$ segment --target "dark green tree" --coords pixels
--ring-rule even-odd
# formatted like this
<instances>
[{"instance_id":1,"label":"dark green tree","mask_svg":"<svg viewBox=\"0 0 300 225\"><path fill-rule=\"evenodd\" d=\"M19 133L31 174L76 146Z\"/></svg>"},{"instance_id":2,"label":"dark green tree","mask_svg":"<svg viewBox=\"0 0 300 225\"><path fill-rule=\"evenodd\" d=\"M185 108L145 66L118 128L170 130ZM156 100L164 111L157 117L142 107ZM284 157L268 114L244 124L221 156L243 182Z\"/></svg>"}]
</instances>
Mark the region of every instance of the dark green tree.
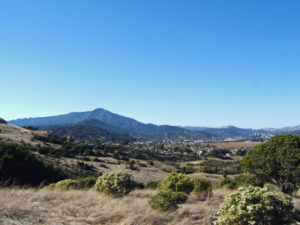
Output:
<instances>
[{"instance_id":1,"label":"dark green tree","mask_svg":"<svg viewBox=\"0 0 300 225\"><path fill-rule=\"evenodd\" d=\"M282 192L292 194L292 193L300 182L300 136L295 135L291 134L281 134L272 138L267 142L257 146L251 151L246 154L241 162L241 164L244 170L253 174L254 174L263 181L273 182L281 188Z\"/></svg>"}]
</instances>

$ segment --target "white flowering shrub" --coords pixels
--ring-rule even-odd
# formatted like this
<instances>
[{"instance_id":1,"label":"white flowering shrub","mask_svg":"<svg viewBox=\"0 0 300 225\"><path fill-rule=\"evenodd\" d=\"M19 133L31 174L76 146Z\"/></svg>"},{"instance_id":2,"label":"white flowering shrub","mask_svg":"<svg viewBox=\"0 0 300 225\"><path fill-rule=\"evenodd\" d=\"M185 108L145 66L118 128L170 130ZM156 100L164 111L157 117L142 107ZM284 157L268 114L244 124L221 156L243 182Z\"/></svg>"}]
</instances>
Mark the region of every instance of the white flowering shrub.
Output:
<instances>
[{"instance_id":1,"label":"white flowering shrub","mask_svg":"<svg viewBox=\"0 0 300 225\"><path fill-rule=\"evenodd\" d=\"M99 177L95 185L95 189L100 193L111 196L116 197L120 197L127 194L133 190L136 186L136 182L133 179L131 175L123 172L118 172L116 173L106 174Z\"/></svg>"},{"instance_id":2,"label":"white flowering shrub","mask_svg":"<svg viewBox=\"0 0 300 225\"><path fill-rule=\"evenodd\" d=\"M295 210L292 202L292 198L285 194L277 192L271 192L264 188L250 186L248 187L243 187L239 188L237 192L231 194L226 197L224 202L221 204L218 218L215 222L215 225L287 225L292 224L299 219L299 212Z\"/></svg>"}]
</instances>

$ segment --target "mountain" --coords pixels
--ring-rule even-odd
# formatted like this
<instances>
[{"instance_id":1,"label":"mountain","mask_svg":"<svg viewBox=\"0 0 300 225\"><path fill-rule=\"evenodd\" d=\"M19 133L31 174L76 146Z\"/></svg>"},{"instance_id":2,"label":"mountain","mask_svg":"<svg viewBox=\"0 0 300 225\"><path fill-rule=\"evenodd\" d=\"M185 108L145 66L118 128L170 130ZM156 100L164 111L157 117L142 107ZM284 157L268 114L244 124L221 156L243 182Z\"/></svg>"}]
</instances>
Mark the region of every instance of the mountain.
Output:
<instances>
[{"instance_id":1,"label":"mountain","mask_svg":"<svg viewBox=\"0 0 300 225\"><path fill-rule=\"evenodd\" d=\"M103 129L110 132L117 133L127 133L127 130L120 128L114 126L100 121L101 120L93 119L87 119L89 120L84 120L77 123L76 125L82 125L95 127Z\"/></svg>"},{"instance_id":2,"label":"mountain","mask_svg":"<svg viewBox=\"0 0 300 225\"><path fill-rule=\"evenodd\" d=\"M120 132L124 133L125 132L135 136L144 136L154 138L166 138L182 136L186 137L201 138L209 138L214 136L202 131L193 131L186 129L173 126L165 125L160 126L152 124L145 124L131 118L126 117L113 113L101 108L92 111L82 112L74 112L67 114L55 116L46 117L30 118L20 119L9 121L12 123L19 126L34 126L38 127L53 126L63 126L78 125L78 123L85 123L85 125L90 124L87 126L97 126L102 129L109 131ZM102 122L104 124L99 124ZM93 125L95 123L97 125Z\"/></svg>"}]
</instances>

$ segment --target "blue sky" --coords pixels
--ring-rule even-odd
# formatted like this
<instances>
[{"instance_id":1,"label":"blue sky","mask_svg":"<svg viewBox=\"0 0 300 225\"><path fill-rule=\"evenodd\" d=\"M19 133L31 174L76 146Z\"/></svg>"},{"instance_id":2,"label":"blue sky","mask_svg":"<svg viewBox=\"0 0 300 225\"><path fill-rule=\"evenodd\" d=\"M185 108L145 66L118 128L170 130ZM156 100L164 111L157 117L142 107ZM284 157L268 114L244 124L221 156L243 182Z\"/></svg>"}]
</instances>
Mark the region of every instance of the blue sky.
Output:
<instances>
[{"instance_id":1,"label":"blue sky","mask_svg":"<svg viewBox=\"0 0 300 225\"><path fill-rule=\"evenodd\" d=\"M204 1L153 0L137 1L111 0L107 1L89 0L45 0L41 1L21 0L0 0L0 99L1 103L0 116L8 120L17 118L56 115L76 111L86 111L101 108L148 123L199 126L214 126L231 125L254 128L287 126L300 124L300 1L252 0L208 0Z\"/></svg>"}]
</instances>

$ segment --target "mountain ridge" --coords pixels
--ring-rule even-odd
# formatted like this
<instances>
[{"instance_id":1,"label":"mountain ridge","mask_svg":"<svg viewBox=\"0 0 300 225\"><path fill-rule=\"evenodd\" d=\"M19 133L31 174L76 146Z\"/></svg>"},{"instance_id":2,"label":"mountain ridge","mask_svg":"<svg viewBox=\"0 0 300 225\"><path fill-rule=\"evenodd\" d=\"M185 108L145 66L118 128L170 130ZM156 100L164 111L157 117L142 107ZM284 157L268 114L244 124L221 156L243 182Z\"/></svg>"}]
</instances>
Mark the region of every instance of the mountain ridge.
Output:
<instances>
[{"instance_id":1,"label":"mountain ridge","mask_svg":"<svg viewBox=\"0 0 300 225\"><path fill-rule=\"evenodd\" d=\"M93 126L115 133L126 133L137 137L145 136L153 138L164 138L177 137L198 138L202 139L216 137L224 138L233 137L244 137L254 135L258 133L268 133L272 134L287 133L293 133L300 134L300 125L280 128L265 128L261 129L241 128L231 125L222 126L218 127L184 126L158 125L150 123L146 124L138 121L132 118L123 116L109 111L102 108L98 108L94 110L82 112L73 112L61 115L42 117L32 117L8 121L11 123L20 126L35 126L39 127L52 126L61 126L80 125Z\"/></svg>"},{"instance_id":2,"label":"mountain ridge","mask_svg":"<svg viewBox=\"0 0 300 225\"><path fill-rule=\"evenodd\" d=\"M46 117L28 118L13 120L10 121L10 123L20 126L35 126L39 127L52 126L65 126L74 125L83 121L87 122L88 120L95 119L101 122L107 124L104 126L109 126L117 128L122 130L131 135L140 136L145 136L153 138L166 138L182 136L196 138L209 138L215 136L202 131L191 131L187 129L181 128L175 126L165 125L145 124L134 119L116 114L102 108L98 108L92 111L80 112L74 112L66 114Z\"/></svg>"}]
</instances>

